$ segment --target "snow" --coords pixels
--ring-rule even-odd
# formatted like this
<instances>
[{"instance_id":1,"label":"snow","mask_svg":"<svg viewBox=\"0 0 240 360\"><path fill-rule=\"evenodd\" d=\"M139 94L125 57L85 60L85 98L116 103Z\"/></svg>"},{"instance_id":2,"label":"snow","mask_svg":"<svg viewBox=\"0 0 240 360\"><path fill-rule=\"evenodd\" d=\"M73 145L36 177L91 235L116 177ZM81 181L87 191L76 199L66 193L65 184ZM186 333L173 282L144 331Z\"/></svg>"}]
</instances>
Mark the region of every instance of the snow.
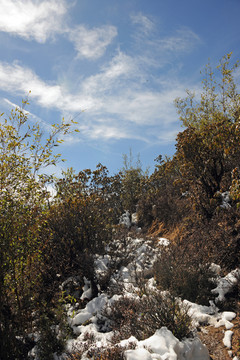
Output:
<instances>
[{"instance_id":1,"label":"snow","mask_svg":"<svg viewBox=\"0 0 240 360\"><path fill-rule=\"evenodd\" d=\"M168 239L160 237L158 241L159 245L164 246L168 246L170 242Z\"/></svg>"},{"instance_id":2,"label":"snow","mask_svg":"<svg viewBox=\"0 0 240 360\"><path fill-rule=\"evenodd\" d=\"M204 360L209 359L208 351L206 347L201 343L199 339L187 340L180 342L166 327L162 327L162 328L156 331L154 335L147 339L137 343L137 349L133 350L129 350L125 351L126 360L153 360L157 359L178 360Z\"/></svg>"},{"instance_id":3,"label":"snow","mask_svg":"<svg viewBox=\"0 0 240 360\"><path fill-rule=\"evenodd\" d=\"M231 347L231 339L233 332L229 330L235 325L231 322L237 315L233 312L227 311L220 313L218 309L215 304L211 302L210 306L204 306L192 303L184 299L183 303L189 306L189 314L192 316L195 326L204 325L209 325L213 326L217 328L224 326L226 330L224 336L223 342L226 347L230 349ZM190 359L195 359L194 357Z\"/></svg>"},{"instance_id":4,"label":"snow","mask_svg":"<svg viewBox=\"0 0 240 360\"><path fill-rule=\"evenodd\" d=\"M140 349L133 350L129 350L125 351L125 354L126 360L152 360L152 356L150 354L147 350L143 348L138 348Z\"/></svg>"},{"instance_id":5,"label":"snow","mask_svg":"<svg viewBox=\"0 0 240 360\"><path fill-rule=\"evenodd\" d=\"M220 265L218 265L214 263L213 262L210 266L210 270L213 272L217 275L219 275L221 271L221 269Z\"/></svg>"},{"instance_id":6,"label":"snow","mask_svg":"<svg viewBox=\"0 0 240 360\"><path fill-rule=\"evenodd\" d=\"M211 302L210 306L201 305L193 303L187 300L184 300L183 303L187 306L189 307L188 314L192 317L194 321L194 325L197 326L204 324L208 324L209 323L215 319L215 315L218 309L217 309L216 305L212 302Z\"/></svg>"},{"instance_id":7,"label":"snow","mask_svg":"<svg viewBox=\"0 0 240 360\"><path fill-rule=\"evenodd\" d=\"M234 324L229 321L233 320L236 316L237 315L233 312L223 312L221 315L221 317L217 322L215 325L216 328L224 325L227 330L231 329L234 325Z\"/></svg>"},{"instance_id":8,"label":"snow","mask_svg":"<svg viewBox=\"0 0 240 360\"><path fill-rule=\"evenodd\" d=\"M171 360L209 360L208 349L196 338L179 341L166 327L162 327L155 332L152 336L147 339L140 341L133 336L120 342L120 346L125 346L131 343L135 343L135 349L126 350L124 353L126 360L162 360L166 359ZM84 343L84 338L85 334L90 333L94 338L94 346L109 346L112 334L112 331L100 332L97 321L100 312L107 304L111 304L122 296L116 294L111 297L104 293L99 293L98 296L89 301L83 309L75 311L73 306L68 309L69 322L78 338L69 340L66 347L70 351L79 347ZM154 249L146 240L140 239L129 239L128 243L124 245L134 258L134 260L117 270L112 275L112 282L121 282L123 286L123 293L127 296L136 297L138 286L135 281L136 274L144 274L152 268L158 251L162 251L158 248ZM103 256L98 256L95 261L95 268L97 276L102 276L107 272L112 260L108 253ZM215 313L216 309L213 304L211 307L200 307L199 305L191 304L195 317L202 321L203 316L205 321L210 321L211 314ZM82 298L89 294L91 287L91 283L85 278L84 283ZM151 277L147 282L146 286L150 289L155 289L155 280ZM159 238L159 245L164 246L169 246L169 241L164 238ZM115 245L121 250L122 243L120 243Z\"/></svg>"},{"instance_id":9,"label":"snow","mask_svg":"<svg viewBox=\"0 0 240 360\"><path fill-rule=\"evenodd\" d=\"M217 294L218 295L215 301L217 302L221 302L225 300L225 295L229 292L230 292L234 285L239 281L240 275L240 269L235 269L219 281L218 286L214 289L212 291L213 294Z\"/></svg>"},{"instance_id":10,"label":"snow","mask_svg":"<svg viewBox=\"0 0 240 360\"><path fill-rule=\"evenodd\" d=\"M193 318L195 326L206 325L208 324L213 326L216 328L221 327L219 326L224 326L227 330L233 327L233 325L230 321L234 319L237 315L233 312L228 312L228 311L220 313L219 312L217 307L211 300L210 302L210 306L204 306L192 303L186 300L182 301L185 305L189 307L188 314Z\"/></svg>"},{"instance_id":11,"label":"snow","mask_svg":"<svg viewBox=\"0 0 240 360\"><path fill-rule=\"evenodd\" d=\"M229 330L227 331L226 331L223 339L223 343L226 347L230 349L231 347L231 341L233 333L233 331Z\"/></svg>"},{"instance_id":12,"label":"snow","mask_svg":"<svg viewBox=\"0 0 240 360\"><path fill-rule=\"evenodd\" d=\"M222 202L223 203L219 206L225 209L229 209L231 207L230 202L230 195L228 191L221 193Z\"/></svg>"},{"instance_id":13,"label":"snow","mask_svg":"<svg viewBox=\"0 0 240 360\"><path fill-rule=\"evenodd\" d=\"M124 351L125 360L209 360L209 355L206 346L196 337L179 341L166 327L162 327L155 332L152 336L147 339L140 341L133 336L120 342L120 346L125 346L135 343L135 348ZM78 337L74 340L69 340L67 346L68 350L76 349L84 343L84 337L86 333L91 333L95 340L94 344L98 346L108 346L111 342L112 332L105 329L107 332L100 332L97 322L99 312L104 308L106 304L111 304L122 296L116 294L111 297L104 293L99 293L98 296L89 301L84 308L75 312L73 308L68 309L69 322L73 328L74 332ZM236 282L239 275L239 270L235 270L223 278L220 278L216 287L212 292L216 295L216 302L210 301L208 306L198 305L185 300L182 303L188 307L189 314L193 319L194 326L205 325L209 325L217 327L224 326L226 330L224 335L223 342L228 349L231 349L232 328L231 320L237 315L233 312L227 311L220 313L216 304L220 301L224 300L226 294ZM121 281L123 285L123 293L128 296L134 296L134 290L137 291L138 287L134 280L137 274L143 274L153 266L157 253L160 249L153 249L146 240L138 239L134 239L123 246L133 255L134 259L129 264L122 266L112 274L112 283ZM96 257L95 264L95 268L97 276L101 276L106 273L111 265L112 260L108 253L104 255ZM91 295L91 282L84 278L85 283L83 290L82 299ZM155 289L155 280L150 277L146 286L150 289ZM169 246L169 241L164 238L159 238L158 244L161 246ZM212 263L211 268L218 275L221 269L218 265ZM128 225L128 213L124 219L126 227ZM122 244L119 243L115 245L121 250Z\"/></svg>"},{"instance_id":14,"label":"snow","mask_svg":"<svg viewBox=\"0 0 240 360\"><path fill-rule=\"evenodd\" d=\"M162 355L162 356L170 353L175 354L178 349L179 340L165 327L162 327L162 328L156 331L154 335L147 339L140 342L140 346L145 346L155 353Z\"/></svg>"},{"instance_id":15,"label":"snow","mask_svg":"<svg viewBox=\"0 0 240 360\"><path fill-rule=\"evenodd\" d=\"M70 322L72 326L76 326L84 323L92 317L94 313L98 312L106 305L107 301L107 296L104 294L94 298L90 301L87 303L86 307L78 312L77 313L70 321Z\"/></svg>"},{"instance_id":16,"label":"snow","mask_svg":"<svg viewBox=\"0 0 240 360\"><path fill-rule=\"evenodd\" d=\"M99 275L108 270L108 265L110 261L110 257L109 255L105 255L103 256L99 256L95 261L95 266L96 270L95 270L98 275L99 273Z\"/></svg>"},{"instance_id":17,"label":"snow","mask_svg":"<svg viewBox=\"0 0 240 360\"><path fill-rule=\"evenodd\" d=\"M128 228L130 228L131 224L130 214L127 210L120 218L119 224L125 225Z\"/></svg>"},{"instance_id":18,"label":"snow","mask_svg":"<svg viewBox=\"0 0 240 360\"><path fill-rule=\"evenodd\" d=\"M84 282L85 284L83 288L83 294L82 294L80 299L82 300L87 299L91 299L92 295L92 290L91 281L87 280L85 276L84 278Z\"/></svg>"},{"instance_id":19,"label":"snow","mask_svg":"<svg viewBox=\"0 0 240 360\"><path fill-rule=\"evenodd\" d=\"M154 262L157 256L161 251L161 247L169 245L169 240L160 237L157 244L161 246L151 246L150 242L144 239L132 239L128 238L126 243L118 242L114 244L116 250L114 254L114 260L110 248L108 248L105 255L97 256L94 263L97 280L108 273L110 267L112 269L110 283L118 285L121 283L122 289L121 294L128 296L136 297L139 292L138 283L135 278L143 276L148 279L145 286L152 290L156 289L154 277L148 277L151 272ZM112 331L110 331L107 323L100 329L99 325L100 313L103 308L107 305L111 305L114 301L118 300L122 295L114 294L110 295L100 291L100 286L98 295L93 298L92 287L91 281L84 277L84 285L81 292L74 292L77 297L75 305L66 305L66 310L69 324L72 328L76 338L67 341L66 351L70 352L82 348L86 341L86 335L89 334L95 339L93 345L99 347L111 345ZM181 341L176 338L171 331L165 327L161 327L151 336L147 339L141 341L132 336L128 339L122 340L119 344L124 347L128 346L129 350L125 350L124 355L126 360L209 360L209 355L206 346L202 344L198 337L189 338ZM208 306L199 305L186 300L183 301L183 305L187 305L189 314L193 319L193 326L210 325L216 327L225 326L225 331L223 341L224 346L231 350L231 341L233 332L230 329L234 326L231 322L236 315L234 312L226 311L221 313L217 306L218 302L224 300L226 295L237 282L240 274L240 270L236 269L224 277L219 279L215 289L211 291L216 297L216 301L210 301ZM114 269L112 265L116 263L118 254L124 251L127 251L131 256L131 260L123 266ZM68 287L73 285L78 288L79 277L71 277L62 284L61 289L69 291ZM221 268L217 265L212 263L211 267L214 272L219 275ZM129 213L121 219L128 227L130 219ZM84 308L79 309L79 303L86 304ZM64 354L56 359L65 359ZM135 343L135 348L129 345Z\"/></svg>"}]
</instances>

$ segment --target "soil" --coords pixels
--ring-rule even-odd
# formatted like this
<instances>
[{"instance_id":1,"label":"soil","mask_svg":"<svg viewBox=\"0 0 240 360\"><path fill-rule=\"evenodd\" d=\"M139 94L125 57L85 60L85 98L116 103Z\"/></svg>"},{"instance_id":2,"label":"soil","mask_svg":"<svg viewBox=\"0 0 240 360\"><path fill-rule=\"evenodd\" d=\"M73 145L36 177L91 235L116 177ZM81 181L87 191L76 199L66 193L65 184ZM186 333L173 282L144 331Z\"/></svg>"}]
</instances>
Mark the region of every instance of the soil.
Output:
<instances>
[{"instance_id":1,"label":"soil","mask_svg":"<svg viewBox=\"0 0 240 360\"><path fill-rule=\"evenodd\" d=\"M211 326L207 326L203 327L199 330L198 335L201 340L207 347L210 355L210 359L215 360L232 360L236 355L240 360L240 314L238 313L235 319L231 322L235 325L231 329L233 332L232 341L232 345L231 349L226 348L223 343L224 334L226 330L224 326L217 328ZM231 357L229 351L231 351Z\"/></svg>"}]
</instances>

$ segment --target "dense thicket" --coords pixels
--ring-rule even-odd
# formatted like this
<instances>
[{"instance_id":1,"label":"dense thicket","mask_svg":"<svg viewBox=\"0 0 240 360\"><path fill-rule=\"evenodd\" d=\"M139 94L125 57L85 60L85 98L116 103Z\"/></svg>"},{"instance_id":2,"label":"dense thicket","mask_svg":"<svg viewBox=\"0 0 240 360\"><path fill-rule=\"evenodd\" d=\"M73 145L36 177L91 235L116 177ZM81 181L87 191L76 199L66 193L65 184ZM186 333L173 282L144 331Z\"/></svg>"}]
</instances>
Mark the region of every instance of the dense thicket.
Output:
<instances>
[{"instance_id":1,"label":"dense thicket","mask_svg":"<svg viewBox=\"0 0 240 360\"><path fill-rule=\"evenodd\" d=\"M150 175L143 172L139 163L135 164L125 158L124 168L117 175L109 175L108 170L100 163L94 171L88 169L75 174L73 169L66 170L59 179L41 175L44 167L54 164L60 160L60 154L55 155L53 151L60 142L59 135L71 131L71 123L64 122L52 126L52 133L46 138L38 125L31 125L25 108L16 108L6 119L2 113L0 124L0 340L0 359L27 359L27 353L33 344L28 334L38 331L41 337L44 360L50 358L53 352L62 351L63 345L62 339L55 339L50 326L64 317L60 309L65 296L59 289L59 284L69 276L77 274L81 279L85 276L94 283L93 255L104 251L105 246L116 236L120 215L127 209L131 214L137 211L138 221L144 232L152 237L166 234L172 242L164 258L156 262L155 277L161 289L168 289L175 295L185 297L193 301L207 301L210 284L206 284L206 275L212 276L209 264L214 261L228 271L239 264L239 230L240 172L239 168L240 150L240 96L237 84L239 73L238 62L231 67L231 55L227 55L222 60L215 74L209 65L205 68L202 93L195 95L188 91L185 99L176 99L176 106L184 128L178 135L176 141L176 152L172 158L157 157L155 171ZM57 195L51 198L46 186L51 179ZM63 322L63 338L68 332ZM54 339L49 346L47 339Z\"/></svg>"}]
</instances>

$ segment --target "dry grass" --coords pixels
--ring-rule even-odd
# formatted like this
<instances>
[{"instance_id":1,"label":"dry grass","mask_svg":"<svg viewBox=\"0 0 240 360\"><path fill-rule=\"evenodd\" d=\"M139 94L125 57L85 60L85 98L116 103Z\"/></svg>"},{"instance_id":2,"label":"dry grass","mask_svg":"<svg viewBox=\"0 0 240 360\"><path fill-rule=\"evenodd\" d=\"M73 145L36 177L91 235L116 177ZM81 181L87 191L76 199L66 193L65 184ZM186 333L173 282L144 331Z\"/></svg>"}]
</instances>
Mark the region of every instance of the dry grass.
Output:
<instances>
[{"instance_id":1,"label":"dry grass","mask_svg":"<svg viewBox=\"0 0 240 360\"><path fill-rule=\"evenodd\" d=\"M163 236L166 232L166 231L165 227L163 223L156 220L155 221L154 220L148 230L147 235L148 237L153 238Z\"/></svg>"}]
</instances>

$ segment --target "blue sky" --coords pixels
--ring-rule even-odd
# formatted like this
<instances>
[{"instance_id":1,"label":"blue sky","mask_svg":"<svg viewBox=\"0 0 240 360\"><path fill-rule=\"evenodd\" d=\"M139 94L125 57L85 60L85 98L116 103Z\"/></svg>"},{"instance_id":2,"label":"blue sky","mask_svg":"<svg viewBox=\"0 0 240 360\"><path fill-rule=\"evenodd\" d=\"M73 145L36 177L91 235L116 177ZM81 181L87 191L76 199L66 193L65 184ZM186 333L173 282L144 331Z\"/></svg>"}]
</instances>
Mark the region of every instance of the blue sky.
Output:
<instances>
[{"instance_id":1,"label":"blue sky","mask_svg":"<svg viewBox=\"0 0 240 360\"><path fill-rule=\"evenodd\" d=\"M20 105L23 98L31 91L29 109L33 121L39 121L47 129L49 124L55 123L63 117L67 119L76 118L80 132L66 138L60 150L66 161L64 167L72 167L77 171L87 168L94 169L99 162L107 166L110 172L116 172L123 166L122 155L131 151L135 157L139 154L144 168L148 166L153 169L155 159L159 154L171 156L175 150L175 136L182 128L173 104L175 97L184 97L186 89L199 89L201 85L201 71L209 60L214 67L225 54L233 51L233 61L240 58L240 41L239 24L240 0L68 0L0 0L0 111L8 114L13 104ZM60 173L59 165L54 172Z\"/></svg>"}]
</instances>

